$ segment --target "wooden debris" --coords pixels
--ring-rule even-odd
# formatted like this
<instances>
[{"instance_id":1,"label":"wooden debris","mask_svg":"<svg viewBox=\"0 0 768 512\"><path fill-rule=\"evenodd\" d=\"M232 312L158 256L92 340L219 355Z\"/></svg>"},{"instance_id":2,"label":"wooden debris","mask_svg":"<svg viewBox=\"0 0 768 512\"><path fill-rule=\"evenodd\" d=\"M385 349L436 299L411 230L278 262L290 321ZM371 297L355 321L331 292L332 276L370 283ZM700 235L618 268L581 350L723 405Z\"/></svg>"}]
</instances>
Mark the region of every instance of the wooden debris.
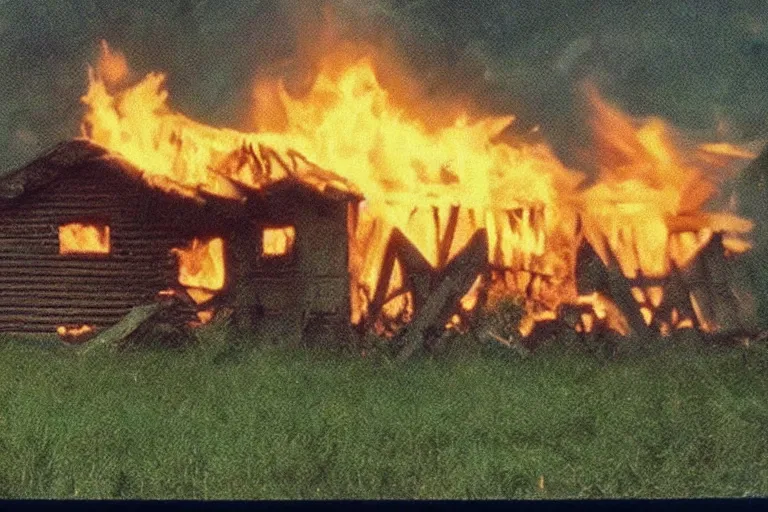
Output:
<instances>
[{"instance_id":1,"label":"wooden debris","mask_svg":"<svg viewBox=\"0 0 768 512\"><path fill-rule=\"evenodd\" d=\"M691 298L699 325L716 329L721 334L726 334L741 331L747 328L749 308L748 304L742 304L732 288L739 281L736 270L731 262L726 259L722 241L722 233L715 233L708 243L688 266L680 271L680 276L690 292Z\"/></svg>"},{"instance_id":2,"label":"wooden debris","mask_svg":"<svg viewBox=\"0 0 768 512\"><path fill-rule=\"evenodd\" d=\"M403 281L404 288L412 292L414 303L414 311L418 311L422 307L433 284L436 272L413 244L399 229L395 228L392 232L385 251L382 267L373 299L369 307L368 320L368 326L372 325L378 318L384 305L390 298L387 294L396 261L399 261L403 272Z\"/></svg>"},{"instance_id":3,"label":"wooden debris","mask_svg":"<svg viewBox=\"0 0 768 512\"><path fill-rule=\"evenodd\" d=\"M664 298L657 314L664 318L672 318L672 309L677 309L679 318L690 318L696 328L700 328L696 314L691 301L691 292L684 280L679 269L673 265L670 271L664 290Z\"/></svg>"},{"instance_id":4,"label":"wooden debris","mask_svg":"<svg viewBox=\"0 0 768 512\"><path fill-rule=\"evenodd\" d=\"M531 353L528 349L510 337L509 339L505 339L494 332L490 330L486 331L486 332L489 337L502 345L506 347L514 350L524 357L528 357Z\"/></svg>"},{"instance_id":5,"label":"wooden debris","mask_svg":"<svg viewBox=\"0 0 768 512\"><path fill-rule=\"evenodd\" d=\"M396 249L396 254L401 266L404 276L404 283L408 289L412 292L414 303L414 310L418 311L423 305L434 284L437 272L424 257L417 247L401 232L396 228L392 234L392 241Z\"/></svg>"},{"instance_id":6,"label":"wooden debris","mask_svg":"<svg viewBox=\"0 0 768 512\"><path fill-rule=\"evenodd\" d=\"M585 295L597 292L611 298L626 319L631 330L636 334L642 337L651 336L651 331L645 322L637 304L631 293L631 286L628 280L622 273L617 263L613 260L606 266L588 242L584 240L579 249L576 260L576 279L578 294Z\"/></svg>"},{"instance_id":7,"label":"wooden debris","mask_svg":"<svg viewBox=\"0 0 768 512\"><path fill-rule=\"evenodd\" d=\"M484 229L477 231L467 245L443 270L436 279L437 283L430 294L421 310L417 312L412 322L405 327L397 337L398 341L402 343L402 348L397 357L398 362L406 360L419 348L423 346L428 338L442 331L450 318L458 306L460 299L468 292L478 275L486 271L488 264L488 246L487 233Z\"/></svg>"},{"instance_id":8,"label":"wooden debris","mask_svg":"<svg viewBox=\"0 0 768 512\"><path fill-rule=\"evenodd\" d=\"M103 331L86 344L85 352L96 346L108 346L113 347L142 344L144 339L156 341L169 342L173 345L180 343L187 334L187 323L194 319L194 306L190 303L191 299L185 298L185 294L181 292L166 296L156 302L134 307L118 323Z\"/></svg>"},{"instance_id":9,"label":"wooden debris","mask_svg":"<svg viewBox=\"0 0 768 512\"><path fill-rule=\"evenodd\" d=\"M740 280L732 261L726 260L722 233L715 233L707 246L702 250L701 255L709 277L709 286L715 311L715 321L724 332L735 331L741 331L747 328L749 306L741 301L734 291L734 287L738 285Z\"/></svg>"},{"instance_id":10,"label":"wooden debris","mask_svg":"<svg viewBox=\"0 0 768 512\"><path fill-rule=\"evenodd\" d=\"M521 341L521 345L529 351L533 351L545 344L562 337L566 334L576 333L565 320L558 318L550 320L540 320L535 323L530 333Z\"/></svg>"},{"instance_id":11,"label":"wooden debris","mask_svg":"<svg viewBox=\"0 0 768 512\"><path fill-rule=\"evenodd\" d=\"M88 343L84 352L101 345L108 346L114 346L124 340L133 333L145 322L158 312L161 307L160 303L153 303L134 307L125 315L121 321L102 332Z\"/></svg>"}]
</instances>

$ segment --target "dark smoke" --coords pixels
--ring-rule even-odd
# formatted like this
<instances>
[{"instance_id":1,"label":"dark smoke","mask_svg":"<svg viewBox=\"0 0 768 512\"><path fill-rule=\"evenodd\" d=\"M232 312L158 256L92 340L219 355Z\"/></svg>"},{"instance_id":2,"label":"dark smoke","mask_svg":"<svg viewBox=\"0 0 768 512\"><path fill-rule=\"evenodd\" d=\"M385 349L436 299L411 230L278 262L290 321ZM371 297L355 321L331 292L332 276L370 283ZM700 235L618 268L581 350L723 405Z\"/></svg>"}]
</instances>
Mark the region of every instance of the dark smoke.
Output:
<instances>
[{"instance_id":1,"label":"dark smoke","mask_svg":"<svg viewBox=\"0 0 768 512\"><path fill-rule=\"evenodd\" d=\"M465 100L477 112L517 114L514 136L525 137L536 124L567 164L578 164L578 149L590 145L578 85L587 78L597 84L606 96L634 115L660 115L690 133L742 142L765 137L768 114L768 14L762 1L685 0L673 2L618 2L475 0L375 0L281 1L191 0L0 0L0 170L17 167L51 144L78 133L87 62L94 62L100 38L124 52L137 73L166 70L173 105L190 116L214 125L250 128L251 89L255 77L285 77L291 91L299 95L310 83L319 56L347 39L379 49L415 80L419 98L442 104ZM419 102L427 115L429 103Z\"/></svg>"}]
</instances>

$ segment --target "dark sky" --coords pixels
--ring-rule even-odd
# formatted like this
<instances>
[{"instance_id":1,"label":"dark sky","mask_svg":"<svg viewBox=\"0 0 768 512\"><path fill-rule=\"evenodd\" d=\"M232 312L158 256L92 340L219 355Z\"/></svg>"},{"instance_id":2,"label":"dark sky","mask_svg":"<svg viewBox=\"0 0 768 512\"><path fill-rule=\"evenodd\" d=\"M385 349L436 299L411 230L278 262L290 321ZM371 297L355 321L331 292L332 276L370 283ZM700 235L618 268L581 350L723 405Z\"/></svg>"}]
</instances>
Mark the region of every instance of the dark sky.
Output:
<instances>
[{"instance_id":1,"label":"dark sky","mask_svg":"<svg viewBox=\"0 0 768 512\"><path fill-rule=\"evenodd\" d=\"M661 115L691 133L713 137L719 121L729 140L746 141L768 137L768 4L764 1L728 0L624 1L619 2L479 0L468 1L330 0L340 36L391 49L423 83L424 90L435 97L469 96L484 110L518 115L521 129L539 124L562 158L570 164L575 148L587 143L578 85L587 78L596 83L608 98L635 115ZM323 33L323 1L165 0L0 0L0 149L3 155L0 170L16 167L58 141L77 134L82 109L78 101L86 86L86 64L94 60L101 37L125 53L132 67L141 73L159 69L168 73L172 104L187 114L208 123L245 128L251 85L257 72L302 77L301 69Z\"/></svg>"}]
</instances>

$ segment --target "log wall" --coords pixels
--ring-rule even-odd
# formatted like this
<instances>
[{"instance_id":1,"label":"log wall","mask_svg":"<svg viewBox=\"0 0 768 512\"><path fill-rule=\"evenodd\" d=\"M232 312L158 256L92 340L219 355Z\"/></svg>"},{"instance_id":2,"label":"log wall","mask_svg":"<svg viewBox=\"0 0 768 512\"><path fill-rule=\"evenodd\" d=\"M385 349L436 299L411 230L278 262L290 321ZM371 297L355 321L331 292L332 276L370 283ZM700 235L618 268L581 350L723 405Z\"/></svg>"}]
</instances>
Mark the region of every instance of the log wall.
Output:
<instances>
[{"instance_id":1,"label":"log wall","mask_svg":"<svg viewBox=\"0 0 768 512\"><path fill-rule=\"evenodd\" d=\"M222 203L211 197L206 206L149 187L135 175L136 169L123 169L121 164L98 158L62 162L60 157L70 157L79 149L97 150L82 142L67 144L0 182L0 332L54 333L58 326L90 325L100 329L119 321L132 307L153 301L158 291L177 285L178 265L171 248L187 246L192 237L222 236L225 241L225 291L233 292L240 323L253 328L260 317L263 325L276 322L287 329L307 329L335 325L334 337L348 327L350 310L347 219L349 198L331 198L294 182L250 197L246 203ZM59 254L59 226L73 222L107 224L110 229L110 254ZM261 256L263 228L292 225L297 233L293 253L286 259L272 259Z\"/></svg>"},{"instance_id":2,"label":"log wall","mask_svg":"<svg viewBox=\"0 0 768 512\"><path fill-rule=\"evenodd\" d=\"M319 325L335 325L336 335L342 335L341 330L350 324L350 276L348 264L347 202L329 199L299 187L270 194L250 206L250 220L241 224L233 238L232 265L238 302L244 311L254 307L267 317L283 316L283 323L296 324L294 328L314 330ZM263 228L293 225L296 235L293 253L285 258L272 259L261 256ZM240 326L247 326L252 319L245 319Z\"/></svg>"},{"instance_id":3,"label":"log wall","mask_svg":"<svg viewBox=\"0 0 768 512\"><path fill-rule=\"evenodd\" d=\"M68 170L44 187L24 195L14 204L0 209L0 332L52 333L60 325L91 325L102 328L117 321L134 306L151 301L157 292L177 282L177 264L169 248L185 245L190 225L195 214L195 208L179 206L178 202L105 165L90 163L86 166ZM110 226L111 252L107 255L59 255L58 227L63 223L94 221L106 223Z\"/></svg>"}]
</instances>

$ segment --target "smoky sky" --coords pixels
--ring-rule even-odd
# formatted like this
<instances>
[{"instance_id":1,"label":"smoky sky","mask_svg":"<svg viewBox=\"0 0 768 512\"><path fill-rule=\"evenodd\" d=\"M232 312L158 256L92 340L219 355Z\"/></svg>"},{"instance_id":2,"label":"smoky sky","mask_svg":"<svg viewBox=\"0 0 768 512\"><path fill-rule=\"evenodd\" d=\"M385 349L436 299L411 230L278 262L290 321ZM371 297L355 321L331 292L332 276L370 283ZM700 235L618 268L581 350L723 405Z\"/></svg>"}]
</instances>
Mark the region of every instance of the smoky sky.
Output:
<instances>
[{"instance_id":1,"label":"smoky sky","mask_svg":"<svg viewBox=\"0 0 768 512\"><path fill-rule=\"evenodd\" d=\"M743 142L768 136L768 9L764 1L712 0L593 2L579 1L441 0L330 0L326 1L158 0L0 0L0 171L18 167L54 143L76 135L82 111L79 99L86 89L86 63L95 61L100 38L123 52L138 75L151 71L167 72L172 106L192 117L213 125L248 128L253 80L257 75L282 76L299 90L311 75L313 57L342 39L388 49L420 83L424 94L438 101L445 98L469 98L478 111L517 115L515 130L524 133L536 124L564 162L572 164L579 149L589 144L579 84L587 80L596 84L607 98L635 116L662 116L689 133ZM333 22L333 38L328 37L329 15Z\"/></svg>"}]
</instances>

